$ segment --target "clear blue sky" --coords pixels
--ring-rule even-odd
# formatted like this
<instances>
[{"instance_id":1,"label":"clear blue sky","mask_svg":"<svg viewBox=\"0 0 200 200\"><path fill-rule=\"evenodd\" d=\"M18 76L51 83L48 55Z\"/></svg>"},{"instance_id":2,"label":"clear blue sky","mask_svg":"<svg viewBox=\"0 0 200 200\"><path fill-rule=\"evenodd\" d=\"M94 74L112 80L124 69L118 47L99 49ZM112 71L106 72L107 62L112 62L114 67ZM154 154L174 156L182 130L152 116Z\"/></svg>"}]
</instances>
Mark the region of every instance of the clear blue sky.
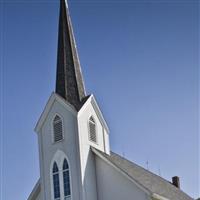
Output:
<instances>
[{"instance_id":1,"label":"clear blue sky","mask_svg":"<svg viewBox=\"0 0 200 200\"><path fill-rule=\"evenodd\" d=\"M198 0L151 0L147 1L141 0L71 0L69 2L71 15L86 86L88 93L94 93L98 101L110 128L110 138L112 150L145 167L148 159L150 170L158 174L160 169L161 176L169 180L175 175L180 176L182 189L195 198L200 196L198 189L198 144L198 91L198 62L199 58L198 43L199 28L198 15ZM25 200L39 177L39 171L37 138L33 130L36 123L55 85L58 15L58 0L0 0L0 28L1 38L0 42L1 60L1 148L1 158L3 169L1 180L3 187L0 193L3 200Z\"/></svg>"}]
</instances>

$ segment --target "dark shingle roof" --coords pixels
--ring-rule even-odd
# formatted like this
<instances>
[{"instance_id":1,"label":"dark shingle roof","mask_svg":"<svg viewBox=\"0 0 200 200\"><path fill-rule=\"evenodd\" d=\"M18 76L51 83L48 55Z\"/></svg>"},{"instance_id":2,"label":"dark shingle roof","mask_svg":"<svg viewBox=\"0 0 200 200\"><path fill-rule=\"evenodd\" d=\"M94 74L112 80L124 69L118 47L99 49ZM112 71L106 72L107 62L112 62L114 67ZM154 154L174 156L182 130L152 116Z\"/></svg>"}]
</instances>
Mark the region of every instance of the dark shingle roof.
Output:
<instances>
[{"instance_id":1,"label":"dark shingle roof","mask_svg":"<svg viewBox=\"0 0 200 200\"><path fill-rule=\"evenodd\" d=\"M192 200L192 198L190 197L185 193L176 187L166 180L159 176L151 172L124 158L115 153L111 152L111 155L108 155L95 149L93 151L95 154L97 150L101 155L112 163L138 183L153 194L157 194L171 200Z\"/></svg>"}]
</instances>

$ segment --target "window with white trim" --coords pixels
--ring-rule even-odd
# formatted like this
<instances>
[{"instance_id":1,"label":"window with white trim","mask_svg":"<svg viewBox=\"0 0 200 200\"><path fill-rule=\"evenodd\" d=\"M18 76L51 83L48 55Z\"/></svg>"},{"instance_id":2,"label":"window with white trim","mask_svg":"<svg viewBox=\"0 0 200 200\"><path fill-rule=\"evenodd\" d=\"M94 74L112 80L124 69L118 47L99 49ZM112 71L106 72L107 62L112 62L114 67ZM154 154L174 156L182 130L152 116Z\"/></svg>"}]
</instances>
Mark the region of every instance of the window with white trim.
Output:
<instances>
[{"instance_id":1,"label":"window with white trim","mask_svg":"<svg viewBox=\"0 0 200 200\"><path fill-rule=\"evenodd\" d=\"M93 142L97 143L96 127L96 124L94 118L91 116L89 119L89 140Z\"/></svg>"},{"instance_id":2,"label":"window with white trim","mask_svg":"<svg viewBox=\"0 0 200 200\"><path fill-rule=\"evenodd\" d=\"M70 182L70 172L68 163L66 159L64 159L63 166L63 178L64 194L64 200L69 200L71 199L71 195Z\"/></svg>"},{"instance_id":3,"label":"window with white trim","mask_svg":"<svg viewBox=\"0 0 200 200\"><path fill-rule=\"evenodd\" d=\"M62 140L63 138L63 127L62 120L60 116L56 115L53 121L53 128L54 138L54 142L57 142Z\"/></svg>"},{"instance_id":4,"label":"window with white trim","mask_svg":"<svg viewBox=\"0 0 200 200\"><path fill-rule=\"evenodd\" d=\"M59 172L58 167L56 163L57 162L54 162L53 167L52 174L53 172L53 183L54 195L54 199L56 200L60 200L60 187L59 176Z\"/></svg>"}]
</instances>

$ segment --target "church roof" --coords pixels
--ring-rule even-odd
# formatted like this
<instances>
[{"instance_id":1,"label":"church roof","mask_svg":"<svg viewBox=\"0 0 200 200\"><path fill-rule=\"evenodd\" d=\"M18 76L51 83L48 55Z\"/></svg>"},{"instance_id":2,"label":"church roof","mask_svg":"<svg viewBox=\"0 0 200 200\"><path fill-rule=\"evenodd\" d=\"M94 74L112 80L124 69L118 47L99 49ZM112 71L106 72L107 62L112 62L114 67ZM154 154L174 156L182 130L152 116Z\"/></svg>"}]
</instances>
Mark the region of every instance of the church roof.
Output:
<instances>
[{"instance_id":1,"label":"church roof","mask_svg":"<svg viewBox=\"0 0 200 200\"><path fill-rule=\"evenodd\" d=\"M32 191L27 200L33 200L37 199L38 195L39 196L41 189L41 182L40 184L41 180L39 179L35 185Z\"/></svg>"},{"instance_id":2,"label":"church roof","mask_svg":"<svg viewBox=\"0 0 200 200\"><path fill-rule=\"evenodd\" d=\"M125 173L127 175L131 178L137 183L145 189L153 194L156 194L171 200L192 200L192 198L188 196L188 195L168 181L161 177L147 170L128 160L113 152L112 151L110 155L108 155L100 151L93 148L93 152L96 154L101 156L110 162Z\"/></svg>"},{"instance_id":3,"label":"church roof","mask_svg":"<svg viewBox=\"0 0 200 200\"><path fill-rule=\"evenodd\" d=\"M85 98L86 94L82 75L81 68L78 55L74 36L70 17L69 12L69 11L66 0L60 0L60 11L59 22L58 41L57 64L56 86L56 90L55 92L66 100L78 110L81 106L82 104L82 100Z\"/></svg>"},{"instance_id":4,"label":"church roof","mask_svg":"<svg viewBox=\"0 0 200 200\"><path fill-rule=\"evenodd\" d=\"M112 151L110 155L104 153L100 151L95 148L92 148L93 153L98 156L106 160L119 169L147 191L151 193L153 197L160 197L155 199L177 200L195 200L189 196L181 190L176 187L170 183L170 182L155 174L149 171L130 161L113 152ZM32 200L36 198L35 197L39 195L40 189L40 179L35 186L30 196L29 196L28 200Z\"/></svg>"}]
</instances>

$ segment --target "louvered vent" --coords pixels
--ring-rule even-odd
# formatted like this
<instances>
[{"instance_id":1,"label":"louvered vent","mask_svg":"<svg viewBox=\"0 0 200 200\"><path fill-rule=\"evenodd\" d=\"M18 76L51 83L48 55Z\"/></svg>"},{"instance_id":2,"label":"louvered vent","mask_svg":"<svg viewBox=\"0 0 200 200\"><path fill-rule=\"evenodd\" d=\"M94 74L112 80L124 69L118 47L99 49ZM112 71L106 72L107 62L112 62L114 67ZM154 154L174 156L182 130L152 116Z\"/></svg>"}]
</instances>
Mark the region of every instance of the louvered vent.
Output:
<instances>
[{"instance_id":1,"label":"louvered vent","mask_svg":"<svg viewBox=\"0 0 200 200\"><path fill-rule=\"evenodd\" d=\"M53 123L54 135L54 142L57 142L63 139L63 134L62 119L58 116L57 115L54 119Z\"/></svg>"},{"instance_id":2,"label":"louvered vent","mask_svg":"<svg viewBox=\"0 0 200 200\"><path fill-rule=\"evenodd\" d=\"M96 125L94 120L93 117L90 117L89 122L89 137L90 141L97 143L96 129Z\"/></svg>"}]
</instances>

